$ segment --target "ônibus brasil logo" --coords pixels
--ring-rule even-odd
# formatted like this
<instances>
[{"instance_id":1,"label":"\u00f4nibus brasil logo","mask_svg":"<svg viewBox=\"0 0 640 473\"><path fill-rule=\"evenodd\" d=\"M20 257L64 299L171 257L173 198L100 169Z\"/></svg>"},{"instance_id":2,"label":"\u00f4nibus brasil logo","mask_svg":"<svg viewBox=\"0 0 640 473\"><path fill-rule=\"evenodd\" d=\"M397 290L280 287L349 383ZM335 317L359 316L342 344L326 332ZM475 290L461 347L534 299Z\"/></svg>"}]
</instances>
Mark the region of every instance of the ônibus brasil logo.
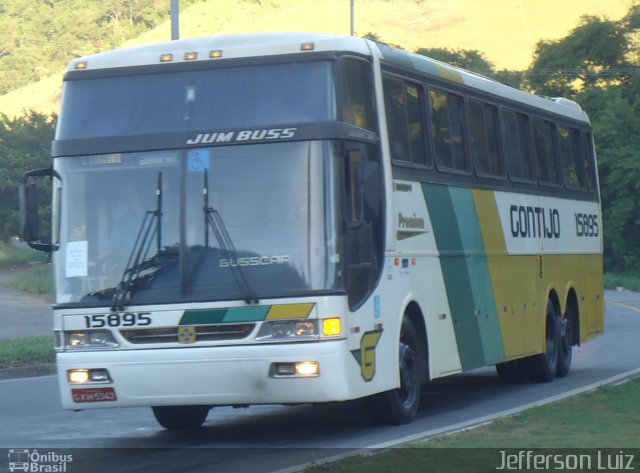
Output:
<instances>
[{"instance_id":1,"label":"\u00f4nibus brasil logo","mask_svg":"<svg viewBox=\"0 0 640 473\"><path fill-rule=\"evenodd\" d=\"M46 473L63 473L67 472L67 464L73 461L72 454L62 454L51 451L44 452L40 452L36 449L32 450L28 449L9 449L8 454L9 471L14 472L16 471Z\"/></svg>"}]
</instances>

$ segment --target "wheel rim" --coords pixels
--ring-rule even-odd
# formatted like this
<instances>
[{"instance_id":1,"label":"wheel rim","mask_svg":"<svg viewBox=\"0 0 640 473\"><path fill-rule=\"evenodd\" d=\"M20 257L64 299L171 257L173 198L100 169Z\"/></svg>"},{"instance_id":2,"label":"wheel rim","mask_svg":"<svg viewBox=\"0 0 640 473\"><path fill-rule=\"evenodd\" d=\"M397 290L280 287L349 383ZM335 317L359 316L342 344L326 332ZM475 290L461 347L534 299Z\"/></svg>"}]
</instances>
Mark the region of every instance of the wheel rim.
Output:
<instances>
[{"instance_id":1,"label":"wheel rim","mask_svg":"<svg viewBox=\"0 0 640 473\"><path fill-rule=\"evenodd\" d=\"M547 312L546 335L546 351L549 365L551 366L555 365L557 359L558 353L558 339L556 331L557 330L555 316L554 312L552 307L548 306Z\"/></svg>"},{"instance_id":2,"label":"wheel rim","mask_svg":"<svg viewBox=\"0 0 640 473\"><path fill-rule=\"evenodd\" d=\"M570 355L572 346L572 331L571 322L569 318L565 318L563 321L563 325L561 333L561 356L566 358Z\"/></svg>"},{"instance_id":3,"label":"wheel rim","mask_svg":"<svg viewBox=\"0 0 640 473\"><path fill-rule=\"evenodd\" d=\"M399 390L399 396L403 405L410 406L414 404L417 398L418 386L418 369L417 356L415 351L411 346L401 342L400 347L400 378L401 384Z\"/></svg>"}]
</instances>

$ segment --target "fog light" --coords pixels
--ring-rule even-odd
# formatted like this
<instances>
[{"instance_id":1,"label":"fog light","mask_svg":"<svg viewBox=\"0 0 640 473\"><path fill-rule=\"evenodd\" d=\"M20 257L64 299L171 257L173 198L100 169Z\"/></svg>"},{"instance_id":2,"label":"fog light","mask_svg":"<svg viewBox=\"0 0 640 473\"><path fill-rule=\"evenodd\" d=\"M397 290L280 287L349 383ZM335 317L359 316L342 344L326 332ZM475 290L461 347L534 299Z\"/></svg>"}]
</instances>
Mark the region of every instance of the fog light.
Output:
<instances>
[{"instance_id":1,"label":"fog light","mask_svg":"<svg viewBox=\"0 0 640 473\"><path fill-rule=\"evenodd\" d=\"M292 376L296 374L295 364L291 363L278 363L276 364L275 365L275 372L276 376Z\"/></svg>"},{"instance_id":2,"label":"fog light","mask_svg":"<svg viewBox=\"0 0 640 473\"><path fill-rule=\"evenodd\" d=\"M271 365L270 372L270 377L317 377L319 374L319 363L314 361L306 361L302 362L296 362L274 363Z\"/></svg>"},{"instance_id":3,"label":"fog light","mask_svg":"<svg viewBox=\"0 0 640 473\"><path fill-rule=\"evenodd\" d=\"M299 362L295 364L295 369L296 375L301 376L318 376L319 372L319 364L316 362Z\"/></svg>"},{"instance_id":4,"label":"fog light","mask_svg":"<svg viewBox=\"0 0 640 473\"><path fill-rule=\"evenodd\" d=\"M85 369L74 369L67 371L68 381L74 384L83 384L89 382L89 371Z\"/></svg>"},{"instance_id":5,"label":"fog light","mask_svg":"<svg viewBox=\"0 0 640 473\"><path fill-rule=\"evenodd\" d=\"M110 375L106 369L95 369L89 371L89 377L91 382L102 383L107 383L111 382Z\"/></svg>"},{"instance_id":6,"label":"fog light","mask_svg":"<svg viewBox=\"0 0 640 473\"><path fill-rule=\"evenodd\" d=\"M94 383L98 384L111 383L112 381L111 377L106 369L73 369L67 371L68 382L72 384L90 384Z\"/></svg>"}]
</instances>

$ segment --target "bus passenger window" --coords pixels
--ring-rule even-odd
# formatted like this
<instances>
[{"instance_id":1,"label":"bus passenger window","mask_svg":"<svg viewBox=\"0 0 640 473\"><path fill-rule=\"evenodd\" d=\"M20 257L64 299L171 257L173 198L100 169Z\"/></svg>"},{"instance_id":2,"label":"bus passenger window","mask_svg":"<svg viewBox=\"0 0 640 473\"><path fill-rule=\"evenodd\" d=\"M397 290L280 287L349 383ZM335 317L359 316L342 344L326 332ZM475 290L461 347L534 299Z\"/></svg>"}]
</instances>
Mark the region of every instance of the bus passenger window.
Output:
<instances>
[{"instance_id":1,"label":"bus passenger window","mask_svg":"<svg viewBox=\"0 0 640 473\"><path fill-rule=\"evenodd\" d=\"M341 62L342 68L342 75L344 84L341 101L342 105L342 120L347 123L363 128L378 132L375 108L375 99L373 83L373 75L370 64L362 60L350 58L346 58Z\"/></svg>"},{"instance_id":2,"label":"bus passenger window","mask_svg":"<svg viewBox=\"0 0 640 473\"><path fill-rule=\"evenodd\" d=\"M530 181L533 179L532 165L530 149L530 140L529 119L527 115L510 110L503 110L502 115L503 132L505 149L505 156L510 177L517 180Z\"/></svg>"},{"instance_id":3,"label":"bus passenger window","mask_svg":"<svg viewBox=\"0 0 640 473\"><path fill-rule=\"evenodd\" d=\"M577 189L585 187L580 161L579 146L580 135L579 130L563 126L559 126L559 145L564 181L565 185L569 188Z\"/></svg>"},{"instance_id":4,"label":"bus passenger window","mask_svg":"<svg viewBox=\"0 0 640 473\"><path fill-rule=\"evenodd\" d=\"M392 159L406 161L424 165L428 163L426 151L425 132L422 109L422 91L421 86L405 83L401 80L384 77L384 91L387 125L388 130L390 151Z\"/></svg>"},{"instance_id":5,"label":"bus passenger window","mask_svg":"<svg viewBox=\"0 0 640 473\"><path fill-rule=\"evenodd\" d=\"M500 160L498 141L497 116L497 110L494 106L471 100L469 103L469 112L471 141L470 146L472 156L475 162L476 169L480 174L498 176L502 176L502 164Z\"/></svg>"},{"instance_id":6,"label":"bus passenger window","mask_svg":"<svg viewBox=\"0 0 640 473\"><path fill-rule=\"evenodd\" d=\"M540 182L546 184L560 184L559 176L556 164L556 152L554 144L555 124L545 120L534 118L533 123L535 148L537 161L538 175Z\"/></svg>"},{"instance_id":7,"label":"bus passenger window","mask_svg":"<svg viewBox=\"0 0 640 473\"><path fill-rule=\"evenodd\" d=\"M407 113L409 136L411 146L412 162L420 164L427 164L427 159L425 139L425 133L422 110L422 88L411 84L405 84L405 89L407 109Z\"/></svg>"},{"instance_id":8,"label":"bus passenger window","mask_svg":"<svg viewBox=\"0 0 640 473\"><path fill-rule=\"evenodd\" d=\"M405 161L411 161L409 139L409 134L406 121L406 107L405 98L402 81L385 77L383 82L388 134L391 157L393 159Z\"/></svg>"},{"instance_id":9,"label":"bus passenger window","mask_svg":"<svg viewBox=\"0 0 640 473\"><path fill-rule=\"evenodd\" d=\"M595 157L591 133L586 132L582 136L582 140L583 164L584 174L586 177L586 181L590 192L596 192L597 190Z\"/></svg>"},{"instance_id":10,"label":"bus passenger window","mask_svg":"<svg viewBox=\"0 0 640 473\"><path fill-rule=\"evenodd\" d=\"M430 104L431 124L433 132L433 138L437 165L447 170L467 171L468 168L464 146L464 110L462 97L434 89L430 89Z\"/></svg>"}]
</instances>

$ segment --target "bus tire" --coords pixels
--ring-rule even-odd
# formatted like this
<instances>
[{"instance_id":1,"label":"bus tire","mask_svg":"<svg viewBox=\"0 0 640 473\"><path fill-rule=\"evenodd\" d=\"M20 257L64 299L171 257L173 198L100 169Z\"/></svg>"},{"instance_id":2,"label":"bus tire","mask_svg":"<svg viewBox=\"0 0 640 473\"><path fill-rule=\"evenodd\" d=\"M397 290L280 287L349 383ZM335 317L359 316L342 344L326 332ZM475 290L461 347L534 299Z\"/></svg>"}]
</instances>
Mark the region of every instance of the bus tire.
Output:
<instances>
[{"instance_id":1,"label":"bus tire","mask_svg":"<svg viewBox=\"0 0 640 473\"><path fill-rule=\"evenodd\" d=\"M422 380L422 374L424 370L424 363L418 337L414 327L409 318L405 316L402 322L399 345L399 355L400 387L392 390L376 394L367 398L367 406L371 416L376 422L389 425L398 425L408 423L416 417L420 400L420 395Z\"/></svg>"},{"instance_id":2,"label":"bus tire","mask_svg":"<svg viewBox=\"0 0 640 473\"><path fill-rule=\"evenodd\" d=\"M154 415L159 424L167 430L180 430L195 429L201 427L207 417L210 407L208 406L154 406L152 409Z\"/></svg>"},{"instance_id":3,"label":"bus tire","mask_svg":"<svg viewBox=\"0 0 640 473\"><path fill-rule=\"evenodd\" d=\"M558 364L556 373L556 377L565 377L569 374L572 360L573 331L571 318L567 312L567 315L562 319L560 327L558 358Z\"/></svg>"},{"instance_id":4,"label":"bus tire","mask_svg":"<svg viewBox=\"0 0 640 473\"><path fill-rule=\"evenodd\" d=\"M557 372L560 346L560 320L553 302L550 298L547 303L545 326L545 337L546 343L544 352L534 356L528 360L529 366L529 376L532 381L537 382L551 382L555 377Z\"/></svg>"}]
</instances>

